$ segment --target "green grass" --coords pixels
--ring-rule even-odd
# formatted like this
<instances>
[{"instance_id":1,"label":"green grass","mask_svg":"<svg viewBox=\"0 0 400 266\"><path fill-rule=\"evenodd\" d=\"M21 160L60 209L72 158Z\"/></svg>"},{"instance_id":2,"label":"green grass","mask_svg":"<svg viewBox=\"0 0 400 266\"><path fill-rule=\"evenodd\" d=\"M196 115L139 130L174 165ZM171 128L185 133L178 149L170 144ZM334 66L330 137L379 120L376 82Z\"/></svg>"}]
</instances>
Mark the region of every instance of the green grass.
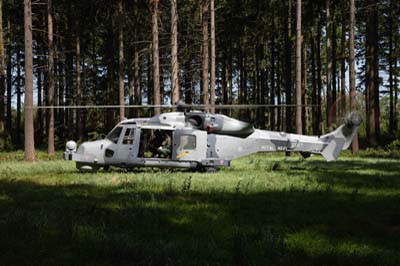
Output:
<instances>
[{"instance_id":1,"label":"green grass","mask_svg":"<svg viewBox=\"0 0 400 266\"><path fill-rule=\"evenodd\" d=\"M319 156L304 160L296 156L286 158L282 155L259 154L234 161L232 167L224 169L215 174L193 173L189 171L144 169L129 173L115 168L108 172L88 173L79 173L72 162L57 160L48 160L42 152L38 154L39 160L34 163L24 163L20 153L0 153L0 265L245 265L400 265L400 161L392 159L359 158L348 156L341 157L337 162L326 163Z\"/></svg>"}]
</instances>

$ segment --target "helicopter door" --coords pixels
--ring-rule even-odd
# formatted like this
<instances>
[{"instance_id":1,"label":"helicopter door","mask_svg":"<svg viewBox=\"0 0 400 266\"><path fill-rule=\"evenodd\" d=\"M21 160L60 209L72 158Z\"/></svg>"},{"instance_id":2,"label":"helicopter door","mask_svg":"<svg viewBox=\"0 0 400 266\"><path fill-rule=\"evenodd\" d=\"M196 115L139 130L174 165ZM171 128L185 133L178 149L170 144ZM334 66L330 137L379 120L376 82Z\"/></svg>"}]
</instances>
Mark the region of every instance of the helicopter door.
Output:
<instances>
[{"instance_id":1,"label":"helicopter door","mask_svg":"<svg viewBox=\"0 0 400 266\"><path fill-rule=\"evenodd\" d=\"M136 141L137 143L137 138L135 138L136 127L129 125L125 127L118 143L118 147L116 151L115 158L117 164L125 164L131 161L136 157L137 152L137 148Z\"/></svg>"},{"instance_id":2,"label":"helicopter door","mask_svg":"<svg viewBox=\"0 0 400 266\"><path fill-rule=\"evenodd\" d=\"M175 160L181 160L200 161L206 159L207 145L207 132L198 130L192 131L194 130L176 130L173 137L173 154L172 158Z\"/></svg>"}]
</instances>

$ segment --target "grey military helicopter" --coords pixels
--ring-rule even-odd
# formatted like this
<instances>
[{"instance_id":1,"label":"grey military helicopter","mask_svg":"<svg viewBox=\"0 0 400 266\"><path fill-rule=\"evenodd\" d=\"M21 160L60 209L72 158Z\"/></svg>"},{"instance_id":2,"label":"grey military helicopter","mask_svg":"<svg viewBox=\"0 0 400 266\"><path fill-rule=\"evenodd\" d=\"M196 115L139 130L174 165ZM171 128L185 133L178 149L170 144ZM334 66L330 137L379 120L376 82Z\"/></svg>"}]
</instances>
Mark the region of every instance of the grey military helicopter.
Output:
<instances>
[{"instance_id":1,"label":"grey military helicopter","mask_svg":"<svg viewBox=\"0 0 400 266\"><path fill-rule=\"evenodd\" d=\"M337 129L327 134L320 136L309 136L256 129L249 123L237 120L221 114L212 114L200 111L182 111L168 112L149 118L126 119L118 123L104 139L82 143L78 149L75 141L67 141L64 159L76 161L76 169L96 171L102 167L106 170L111 166L120 167L130 169L143 166L188 168L211 172L215 172L218 167L230 166L232 160L251 154L259 152L299 152L305 157L314 154L320 154L328 161L336 160L339 155L340 151L348 148L361 122L360 117L355 113L351 113Z\"/></svg>"}]
</instances>

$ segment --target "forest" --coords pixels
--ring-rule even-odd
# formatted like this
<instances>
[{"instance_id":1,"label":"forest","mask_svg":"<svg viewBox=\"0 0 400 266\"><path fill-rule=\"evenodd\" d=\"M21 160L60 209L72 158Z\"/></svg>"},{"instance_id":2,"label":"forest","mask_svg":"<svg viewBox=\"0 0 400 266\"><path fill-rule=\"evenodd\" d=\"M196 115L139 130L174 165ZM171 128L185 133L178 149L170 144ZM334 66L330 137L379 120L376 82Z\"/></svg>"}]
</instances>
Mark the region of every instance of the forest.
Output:
<instances>
[{"instance_id":1,"label":"forest","mask_svg":"<svg viewBox=\"0 0 400 266\"><path fill-rule=\"evenodd\" d=\"M353 153L360 148L385 146L400 137L399 122L400 2L395 0L284 0L167 0L88 0L84 1L68 0L0 0L0 126L0 149L9 151L25 149L25 160L35 160L35 148L45 150L52 155L70 139L81 141L98 138L107 132L124 117L145 117L174 109L178 101L212 113L222 113L251 122L257 127L271 130L320 135L336 127L349 112L356 111L363 117L363 125L352 144Z\"/></svg>"}]
</instances>

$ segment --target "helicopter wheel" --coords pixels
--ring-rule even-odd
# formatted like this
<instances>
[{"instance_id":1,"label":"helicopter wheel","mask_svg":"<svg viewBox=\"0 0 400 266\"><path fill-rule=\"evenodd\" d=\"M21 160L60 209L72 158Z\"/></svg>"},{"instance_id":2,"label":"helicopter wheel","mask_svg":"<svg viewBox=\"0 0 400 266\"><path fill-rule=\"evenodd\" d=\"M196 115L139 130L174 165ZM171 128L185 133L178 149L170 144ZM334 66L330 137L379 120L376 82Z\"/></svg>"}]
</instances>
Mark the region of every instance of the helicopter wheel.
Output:
<instances>
[{"instance_id":1,"label":"helicopter wheel","mask_svg":"<svg viewBox=\"0 0 400 266\"><path fill-rule=\"evenodd\" d=\"M108 171L110 168L110 166L108 165L104 165L103 168L104 171Z\"/></svg>"},{"instance_id":2,"label":"helicopter wheel","mask_svg":"<svg viewBox=\"0 0 400 266\"><path fill-rule=\"evenodd\" d=\"M78 161L76 164L76 168L82 173L87 173L89 172L94 173L98 171L99 167L99 166L91 164L79 163Z\"/></svg>"},{"instance_id":3,"label":"helicopter wheel","mask_svg":"<svg viewBox=\"0 0 400 266\"><path fill-rule=\"evenodd\" d=\"M208 167L204 170L206 170L206 173L214 173L218 172L217 168L213 167Z\"/></svg>"}]
</instances>

